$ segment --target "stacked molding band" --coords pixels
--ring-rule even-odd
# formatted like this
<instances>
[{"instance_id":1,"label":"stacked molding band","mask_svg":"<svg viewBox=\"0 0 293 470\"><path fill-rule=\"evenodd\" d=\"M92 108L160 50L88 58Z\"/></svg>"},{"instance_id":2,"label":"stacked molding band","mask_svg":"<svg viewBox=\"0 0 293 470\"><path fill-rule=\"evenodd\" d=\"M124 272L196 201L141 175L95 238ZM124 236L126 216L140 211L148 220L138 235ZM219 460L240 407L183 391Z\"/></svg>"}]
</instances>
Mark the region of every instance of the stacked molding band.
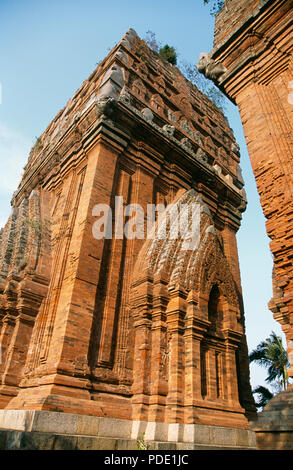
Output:
<instances>
[{"instance_id":1,"label":"stacked molding band","mask_svg":"<svg viewBox=\"0 0 293 470\"><path fill-rule=\"evenodd\" d=\"M292 1L280 0L226 0L225 5L216 18L213 51L201 55L198 68L202 72L216 84L239 109L249 154L264 215L266 219L266 228L270 241L270 247L273 257L273 296L268 305L273 314L274 319L280 323L286 337L288 356L290 362L289 377L293 378L293 277L292 273L293 239L292 221L293 217L293 173L292 168L293 146L292 134L293 108L292 92L293 84L293 73L292 50L293 46ZM293 450L292 383L287 391L279 394L268 403L253 429L256 430L258 449Z\"/></svg>"},{"instance_id":2,"label":"stacked molding band","mask_svg":"<svg viewBox=\"0 0 293 470\"><path fill-rule=\"evenodd\" d=\"M154 441L163 438L168 442L194 442L205 434L207 440L226 432L225 445L237 446L244 435L245 446L254 446L249 423L256 415L250 384L244 313L236 237L246 205L244 183L241 175L239 147L223 113L172 65L164 62L131 28L53 120L31 150L21 181L12 198L12 212L1 234L0 257L0 320L2 352L0 399L1 412L0 427L8 428L4 422L15 422L15 414L26 423L19 432L33 432L29 424L31 415L34 423L39 412L59 413L65 424L72 414L75 421L96 419L100 423L122 420L130 433L138 426ZM118 196L124 201L122 207L139 206L146 215L148 205L162 205L167 209L153 222L153 237L96 237L94 228L99 218L95 209L97 203L111 208L115 233L115 202ZM173 237L173 216L182 208L198 207L197 242L185 249L184 236L191 228L188 221L181 236ZM166 227L165 237L160 236L162 227Z\"/></svg>"}]
</instances>

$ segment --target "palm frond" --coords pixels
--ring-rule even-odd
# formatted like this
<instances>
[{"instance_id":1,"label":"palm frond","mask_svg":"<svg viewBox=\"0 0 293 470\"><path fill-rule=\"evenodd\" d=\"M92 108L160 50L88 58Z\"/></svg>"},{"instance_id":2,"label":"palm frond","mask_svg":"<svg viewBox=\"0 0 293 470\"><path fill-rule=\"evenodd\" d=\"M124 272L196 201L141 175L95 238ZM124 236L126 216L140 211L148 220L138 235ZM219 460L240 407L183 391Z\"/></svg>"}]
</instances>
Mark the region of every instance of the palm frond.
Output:
<instances>
[{"instance_id":1,"label":"palm frond","mask_svg":"<svg viewBox=\"0 0 293 470\"><path fill-rule=\"evenodd\" d=\"M288 383L287 370L289 366L289 362L287 353L283 346L281 337L278 336L275 332L271 332L270 337L258 344L258 345L249 355L249 361L257 363L258 365L266 367L268 371L268 375L266 379L266 383L272 383L276 380L283 384L284 389L286 388Z\"/></svg>"},{"instance_id":2,"label":"palm frond","mask_svg":"<svg viewBox=\"0 0 293 470\"><path fill-rule=\"evenodd\" d=\"M274 395L273 394L269 389L263 386L258 386L251 392L254 394L258 395L258 401L255 401L255 404L257 408L263 408Z\"/></svg>"}]
</instances>

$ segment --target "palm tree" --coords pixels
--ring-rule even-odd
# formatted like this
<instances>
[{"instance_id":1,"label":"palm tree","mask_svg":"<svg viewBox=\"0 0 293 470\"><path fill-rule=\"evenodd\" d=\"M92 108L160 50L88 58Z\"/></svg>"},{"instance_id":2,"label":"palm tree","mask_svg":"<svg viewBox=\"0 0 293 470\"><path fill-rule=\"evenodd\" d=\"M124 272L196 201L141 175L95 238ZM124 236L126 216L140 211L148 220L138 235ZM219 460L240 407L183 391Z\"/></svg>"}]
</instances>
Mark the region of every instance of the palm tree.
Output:
<instances>
[{"instance_id":1,"label":"palm tree","mask_svg":"<svg viewBox=\"0 0 293 470\"><path fill-rule=\"evenodd\" d=\"M275 381L279 382L284 390L286 390L288 385L288 372L289 362L287 353L283 346L281 337L277 336L276 333L272 332L269 338L259 344L249 355L249 361L254 362L268 369L268 375L266 379L266 382L271 384Z\"/></svg>"},{"instance_id":2,"label":"palm tree","mask_svg":"<svg viewBox=\"0 0 293 470\"><path fill-rule=\"evenodd\" d=\"M262 410L264 407L268 402L274 396L272 392L266 387L262 386L257 386L252 392L253 394L257 394L258 396L258 401L255 401L255 406L260 409Z\"/></svg>"}]
</instances>

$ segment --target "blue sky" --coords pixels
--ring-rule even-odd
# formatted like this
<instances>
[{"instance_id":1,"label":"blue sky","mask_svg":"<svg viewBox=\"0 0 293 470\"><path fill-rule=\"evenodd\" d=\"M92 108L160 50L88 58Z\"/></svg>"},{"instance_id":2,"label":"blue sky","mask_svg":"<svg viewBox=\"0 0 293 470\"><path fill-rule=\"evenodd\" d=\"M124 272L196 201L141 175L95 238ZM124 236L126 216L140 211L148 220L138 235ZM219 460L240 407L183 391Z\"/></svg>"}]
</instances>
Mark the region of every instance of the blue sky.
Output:
<instances>
[{"instance_id":1,"label":"blue sky","mask_svg":"<svg viewBox=\"0 0 293 470\"><path fill-rule=\"evenodd\" d=\"M2 101L0 105L0 173L1 177L0 194L0 227L4 224L9 214L11 196L17 186L30 149L34 142L82 83L130 27L134 28L140 37L144 37L148 30L155 32L158 40L175 47L180 58L197 64L199 53L212 50L214 18L209 15L209 7L202 5L201 0L159 0L124 1L76 0L0 0L0 81L2 88ZM268 337L272 330L284 337L278 324L266 306L272 295L271 279L272 259L269 249L269 240L265 231L265 223L250 164L238 109L228 101L226 114L241 149L241 164L249 205L243 216L242 227L237 235L246 320L246 331L249 349L255 348L259 342ZM251 382L253 387L263 383L267 372L256 366L251 366Z\"/></svg>"}]
</instances>

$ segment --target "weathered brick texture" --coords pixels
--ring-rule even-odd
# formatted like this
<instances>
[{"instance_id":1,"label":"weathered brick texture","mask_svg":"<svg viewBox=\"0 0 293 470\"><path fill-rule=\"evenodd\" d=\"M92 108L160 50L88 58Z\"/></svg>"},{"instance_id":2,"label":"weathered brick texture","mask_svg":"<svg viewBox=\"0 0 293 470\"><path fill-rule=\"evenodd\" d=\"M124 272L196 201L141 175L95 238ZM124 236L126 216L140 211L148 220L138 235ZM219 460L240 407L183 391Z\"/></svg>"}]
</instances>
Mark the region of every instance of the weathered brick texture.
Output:
<instances>
[{"instance_id":1,"label":"weathered brick texture","mask_svg":"<svg viewBox=\"0 0 293 470\"><path fill-rule=\"evenodd\" d=\"M1 368L1 406L10 409L50 410L126 419L180 423L199 423L248 429L248 418L255 414L250 386L236 235L246 203L239 163L239 150L232 132L220 110L182 76L178 69L161 61L131 29L101 63L47 128L30 154L23 178L12 200L13 212L3 231L1 249L1 339L4 359ZM183 250L181 238L172 238L167 220L167 238L142 239L122 237L95 239L92 230L97 219L93 210L96 204L109 205L113 210L113 228L117 226L114 214L115 196L123 197L124 206L139 203L146 215L147 204L199 204L201 208L199 249ZM167 216L154 224L159 229Z\"/></svg>"},{"instance_id":2,"label":"weathered brick texture","mask_svg":"<svg viewBox=\"0 0 293 470\"><path fill-rule=\"evenodd\" d=\"M198 68L215 82L239 108L249 153L264 214L266 218L267 235L271 238L270 246L274 259L273 282L273 299L268 303L275 319L280 322L287 339L290 366L289 375L293 378L293 273L292 268L293 246L293 141L292 137L293 101L289 91L293 88L293 64L292 60L293 34L292 16L293 2L285 0L226 0L225 5L217 17L215 27L214 48L212 52L201 56ZM262 437L260 445L265 446L265 442L273 443L274 437L266 439ZM284 444L278 445L276 436L276 448L289 448ZM291 398L282 402L282 406L290 402ZM289 426L290 430L292 439L292 422ZM279 443L283 442L279 435Z\"/></svg>"}]
</instances>

